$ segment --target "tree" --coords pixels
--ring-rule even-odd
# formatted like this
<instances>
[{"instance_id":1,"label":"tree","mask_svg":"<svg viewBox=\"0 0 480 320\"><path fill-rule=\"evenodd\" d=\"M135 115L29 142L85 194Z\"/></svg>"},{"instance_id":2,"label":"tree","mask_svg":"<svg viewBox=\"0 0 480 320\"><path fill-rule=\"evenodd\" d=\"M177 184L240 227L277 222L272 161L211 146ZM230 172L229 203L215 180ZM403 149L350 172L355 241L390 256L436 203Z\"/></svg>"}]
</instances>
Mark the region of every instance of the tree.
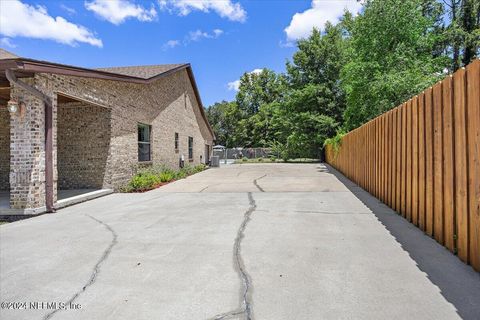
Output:
<instances>
[{"instance_id":1,"label":"tree","mask_svg":"<svg viewBox=\"0 0 480 320\"><path fill-rule=\"evenodd\" d=\"M238 122L241 118L241 114L236 103L232 102L222 101L213 105L206 109L206 115L208 120L211 125L216 137L216 142L221 145L232 146L236 144L237 133L236 135Z\"/></svg>"},{"instance_id":2,"label":"tree","mask_svg":"<svg viewBox=\"0 0 480 320\"><path fill-rule=\"evenodd\" d=\"M257 113L262 105L271 103L281 98L284 80L282 76L277 74L271 70L265 68L260 71L256 72L245 73L240 79L239 90L236 97L236 101L245 118L251 116Z\"/></svg>"},{"instance_id":3,"label":"tree","mask_svg":"<svg viewBox=\"0 0 480 320\"><path fill-rule=\"evenodd\" d=\"M450 70L455 71L462 66L466 65L479 55L480 39L480 0L443 0L445 11L451 23L445 28L446 48L446 54L451 56L451 63Z\"/></svg>"},{"instance_id":4,"label":"tree","mask_svg":"<svg viewBox=\"0 0 480 320\"><path fill-rule=\"evenodd\" d=\"M359 126L374 117L398 105L437 81L441 77L445 62L444 57L434 57L433 53L437 38L434 32L437 18L424 13L424 0L385 0L379 1L367 0L364 6L364 13L355 18L349 29L350 39L349 61L342 70L342 82L347 95L347 107L344 114L345 122L344 127L348 130Z\"/></svg>"},{"instance_id":5,"label":"tree","mask_svg":"<svg viewBox=\"0 0 480 320\"><path fill-rule=\"evenodd\" d=\"M472 61L479 53L478 51L480 46L480 0L462 0L461 5L461 26L464 36L463 35L464 47L462 61L463 65L466 65Z\"/></svg>"},{"instance_id":6,"label":"tree","mask_svg":"<svg viewBox=\"0 0 480 320\"><path fill-rule=\"evenodd\" d=\"M293 56L293 63L287 62L287 77L289 81L290 88L294 90L302 90L309 98L308 105L310 110L316 112L330 116L337 121L341 121L346 104L345 93L340 84L340 73L342 68L346 62L346 48L347 42L343 36L343 26L341 23L335 26L327 22L323 35L319 30L314 28L310 36L306 39L299 40L297 44L298 50Z\"/></svg>"}]
</instances>

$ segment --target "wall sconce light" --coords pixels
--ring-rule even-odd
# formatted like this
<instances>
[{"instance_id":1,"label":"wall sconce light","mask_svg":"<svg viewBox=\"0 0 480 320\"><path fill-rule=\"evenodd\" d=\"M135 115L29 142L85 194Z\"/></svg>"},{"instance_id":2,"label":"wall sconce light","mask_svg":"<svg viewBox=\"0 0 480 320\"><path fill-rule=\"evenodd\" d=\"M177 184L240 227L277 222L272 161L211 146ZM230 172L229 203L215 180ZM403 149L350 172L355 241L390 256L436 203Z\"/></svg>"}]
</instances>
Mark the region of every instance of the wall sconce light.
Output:
<instances>
[{"instance_id":1,"label":"wall sconce light","mask_svg":"<svg viewBox=\"0 0 480 320\"><path fill-rule=\"evenodd\" d=\"M20 114L21 117L23 117L24 113L25 107L24 103L20 102L20 103L14 100L9 100L7 103L7 108L9 112L11 115Z\"/></svg>"},{"instance_id":2,"label":"wall sconce light","mask_svg":"<svg viewBox=\"0 0 480 320\"><path fill-rule=\"evenodd\" d=\"M19 108L18 102L14 100L9 100L7 104L7 108L10 113L13 114L17 113L17 112Z\"/></svg>"}]
</instances>

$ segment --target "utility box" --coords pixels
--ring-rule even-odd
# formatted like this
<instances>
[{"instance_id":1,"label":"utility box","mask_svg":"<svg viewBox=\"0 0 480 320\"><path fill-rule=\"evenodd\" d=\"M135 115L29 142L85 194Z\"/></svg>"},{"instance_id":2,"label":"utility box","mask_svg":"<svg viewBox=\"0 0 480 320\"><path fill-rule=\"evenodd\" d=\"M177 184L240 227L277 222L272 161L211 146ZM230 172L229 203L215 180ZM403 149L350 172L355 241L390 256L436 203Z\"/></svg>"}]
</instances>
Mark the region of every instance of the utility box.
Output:
<instances>
[{"instance_id":1,"label":"utility box","mask_svg":"<svg viewBox=\"0 0 480 320\"><path fill-rule=\"evenodd\" d=\"M220 162L219 156L212 156L210 162L210 167L219 167L219 160Z\"/></svg>"}]
</instances>

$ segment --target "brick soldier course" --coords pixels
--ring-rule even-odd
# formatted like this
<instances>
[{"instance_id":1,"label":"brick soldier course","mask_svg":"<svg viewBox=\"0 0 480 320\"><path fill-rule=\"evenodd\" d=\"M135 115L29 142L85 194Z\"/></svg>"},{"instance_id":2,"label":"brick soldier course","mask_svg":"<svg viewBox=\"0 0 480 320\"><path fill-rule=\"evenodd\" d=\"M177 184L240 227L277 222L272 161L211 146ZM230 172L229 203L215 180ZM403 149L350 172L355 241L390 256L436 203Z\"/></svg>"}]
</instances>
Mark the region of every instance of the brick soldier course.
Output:
<instances>
[{"instance_id":1,"label":"brick soldier course","mask_svg":"<svg viewBox=\"0 0 480 320\"><path fill-rule=\"evenodd\" d=\"M57 200L57 189L118 189L126 183L139 165L164 164L173 168L178 168L182 154L186 164L194 165L204 163L209 156L206 152L213 143L214 135L206 119L190 65L185 64L95 69L87 69L16 57L0 48L0 190L10 190L10 208L23 213L35 213L44 210L46 198L45 125L45 103L26 89L8 81L5 75L6 70L13 71L18 80L42 92L52 101L53 125L53 202ZM138 124L150 125L151 130L151 161L139 162L138 151ZM19 104L18 112L9 113L6 106L9 100ZM189 159L188 140L193 137L193 157ZM175 133L178 133L179 148L175 150Z\"/></svg>"}]
</instances>

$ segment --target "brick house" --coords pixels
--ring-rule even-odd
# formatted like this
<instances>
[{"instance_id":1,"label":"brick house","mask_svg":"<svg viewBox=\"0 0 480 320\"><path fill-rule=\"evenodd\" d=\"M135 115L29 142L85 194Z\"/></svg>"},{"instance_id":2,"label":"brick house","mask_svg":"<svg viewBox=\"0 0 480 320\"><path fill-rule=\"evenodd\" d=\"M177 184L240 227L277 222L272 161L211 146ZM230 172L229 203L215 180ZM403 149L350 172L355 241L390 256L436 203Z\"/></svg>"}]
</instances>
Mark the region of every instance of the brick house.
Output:
<instances>
[{"instance_id":1,"label":"brick house","mask_svg":"<svg viewBox=\"0 0 480 320\"><path fill-rule=\"evenodd\" d=\"M177 169L183 157L185 164L195 165L208 162L214 137L213 132L206 118L190 64L175 64L148 66L89 69L18 57L0 48L0 214L33 214L53 210L61 205L64 197L85 192L96 194L117 190L129 180L136 168L161 163Z\"/></svg>"}]
</instances>

